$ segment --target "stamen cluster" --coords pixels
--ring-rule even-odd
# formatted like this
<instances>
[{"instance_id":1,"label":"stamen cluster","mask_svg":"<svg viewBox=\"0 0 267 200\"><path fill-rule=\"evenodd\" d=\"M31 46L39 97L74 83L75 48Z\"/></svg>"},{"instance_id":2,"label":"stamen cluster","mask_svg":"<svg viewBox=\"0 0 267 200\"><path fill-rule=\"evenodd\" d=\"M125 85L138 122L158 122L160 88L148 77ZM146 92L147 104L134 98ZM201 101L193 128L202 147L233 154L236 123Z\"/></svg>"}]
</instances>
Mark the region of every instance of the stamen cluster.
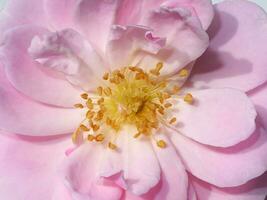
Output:
<instances>
[{"instance_id":1,"label":"stamen cluster","mask_svg":"<svg viewBox=\"0 0 267 200\"><path fill-rule=\"evenodd\" d=\"M114 135L108 144L109 149L117 149L115 142L117 135L123 126L127 124L136 126L137 133L132 137L137 138L141 136L150 137L155 140L153 136L154 132L164 123L173 124L177 121L175 117L168 118L172 105L169 100L174 95L181 90L178 86L173 86L171 90L168 86L168 81L166 78L160 77L160 72L164 64L160 62L154 68L147 72L140 68L135 66L131 66L125 67L119 70L115 70L110 73L105 73L103 76L103 86L97 87L94 95L88 96L91 94L85 93L81 94L82 99L84 99L84 104L76 104L75 107L87 109L85 118L77 129L73 135L73 141L77 142L79 138L84 132L89 132L86 138L90 141L103 142L110 130L112 130ZM192 94L187 94L183 99L189 103L192 103L193 99ZM161 140L156 141L158 146L162 148L166 147L166 141ZM187 76L188 72L186 69L180 70L180 76L183 77Z\"/></svg>"}]
</instances>

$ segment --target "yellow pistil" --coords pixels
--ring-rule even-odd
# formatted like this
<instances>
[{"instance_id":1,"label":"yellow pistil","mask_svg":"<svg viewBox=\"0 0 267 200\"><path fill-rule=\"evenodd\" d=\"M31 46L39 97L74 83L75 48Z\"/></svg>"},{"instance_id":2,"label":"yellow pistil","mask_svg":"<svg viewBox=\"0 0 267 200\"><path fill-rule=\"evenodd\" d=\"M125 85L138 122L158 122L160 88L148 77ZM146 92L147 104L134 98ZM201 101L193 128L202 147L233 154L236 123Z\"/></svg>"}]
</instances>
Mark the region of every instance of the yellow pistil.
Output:
<instances>
[{"instance_id":1,"label":"yellow pistil","mask_svg":"<svg viewBox=\"0 0 267 200\"><path fill-rule=\"evenodd\" d=\"M87 135L87 141L94 142L101 142L109 148L113 150L117 149L117 145L114 143L113 139L117 137L120 131L124 125L130 125L135 127L137 132L133 137L137 139L142 138L152 138L159 148L165 148L167 145L165 141L161 140L158 141L154 139L154 133L163 125L161 124L170 126L176 122L176 118L167 119L172 108L172 104L169 102L173 96L180 92L181 88L177 86L170 87L170 83L168 79L164 77L160 77L160 72L163 67L163 62L158 62L155 67L147 72L137 66L130 66L107 73L103 75L104 84L96 88L95 92L96 94L91 99L87 93L80 94L82 98L85 102L82 104L75 104L76 108L86 109L85 118L73 135L73 141L76 142L79 138L83 137L82 133ZM184 96L184 101L191 104L193 103L193 96L189 93ZM179 72L179 76L184 77L189 75L187 70L184 69ZM112 141L103 141L107 138L113 138ZM116 135L110 135L111 133Z\"/></svg>"}]
</instances>

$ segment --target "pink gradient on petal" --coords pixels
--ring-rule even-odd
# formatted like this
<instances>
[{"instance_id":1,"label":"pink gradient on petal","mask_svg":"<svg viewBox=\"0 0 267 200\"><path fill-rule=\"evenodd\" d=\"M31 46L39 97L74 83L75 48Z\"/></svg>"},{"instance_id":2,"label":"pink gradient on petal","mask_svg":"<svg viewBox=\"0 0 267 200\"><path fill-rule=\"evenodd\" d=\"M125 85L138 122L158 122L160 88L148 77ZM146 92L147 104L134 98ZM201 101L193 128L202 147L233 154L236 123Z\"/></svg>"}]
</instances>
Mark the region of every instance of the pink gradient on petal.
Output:
<instances>
[{"instance_id":1,"label":"pink gradient on petal","mask_svg":"<svg viewBox=\"0 0 267 200\"><path fill-rule=\"evenodd\" d=\"M111 32L107 46L107 55L106 55L112 69L120 68L120 67L129 65L133 65L137 64L140 60L136 55L141 54L141 58L150 54L157 54L161 48L165 45L165 38L160 38L153 35L150 28L141 26L127 26L127 27L115 25L112 28Z\"/></svg>"},{"instance_id":2,"label":"pink gradient on petal","mask_svg":"<svg viewBox=\"0 0 267 200\"><path fill-rule=\"evenodd\" d=\"M230 89L205 89L191 92L195 102L191 105L182 100L178 100L175 103L175 109L173 113L178 120L176 128L180 133L201 143L213 146L226 147L234 145L246 139L252 135L255 129L255 124L256 112L253 104L247 96L246 94L238 90Z\"/></svg>"},{"instance_id":3,"label":"pink gradient on petal","mask_svg":"<svg viewBox=\"0 0 267 200\"><path fill-rule=\"evenodd\" d=\"M213 22L208 31L211 39L209 48L196 64L193 71L192 81L201 83L202 87L225 87L236 88L244 91L248 91L264 83L267 79L267 72L266 67L267 63L266 56L267 46L265 45L267 42L267 15L265 11L254 3L249 1L237 0L232 1L225 1L215 5L215 17Z\"/></svg>"},{"instance_id":4,"label":"pink gradient on petal","mask_svg":"<svg viewBox=\"0 0 267 200\"><path fill-rule=\"evenodd\" d=\"M196 177L191 177L191 180L193 184L198 196L198 200L226 200L224 199L231 200L262 200L266 199L267 195L267 173L266 173L261 176L255 179L250 180L249 182L243 185L237 187L227 188L219 188L208 184L195 178Z\"/></svg>"},{"instance_id":5,"label":"pink gradient on petal","mask_svg":"<svg viewBox=\"0 0 267 200\"><path fill-rule=\"evenodd\" d=\"M163 129L158 132L159 135L154 138L157 140L162 140L167 143L167 147L163 149L159 148L157 144L153 143L153 148L156 154L160 164L161 168L161 181L157 185L157 186L153 188L146 194L144 196L145 199L162 200L162 199L175 200L179 197L179 200L187 200L187 196L188 180L186 171L181 159L175 150L174 146L172 146L171 142L168 138L164 136L166 130Z\"/></svg>"},{"instance_id":6,"label":"pink gradient on petal","mask_svg":"<svg viewBox=\"0 0 267 200\"><path fill-rule=\"evenodd\" d=\"M132 135L137 131L134 129L129 129L125 128L121 133L120 137L118 137L115 144L119 147L118 151L112 151L108 150L104 155L100 166L99 173L102 176L107 178L114 175L121 174L119 175L123 176L118 178L124 181L119 184L123 188L127 188L127 190L137 195L141 195L146 193L158 183L160 179L161 170L156 156L151 145L148 141L144 140L133 140L131 135Z\"/></svg>"},{"instance_id":7,"label":"pink gradient on petal","mask_svg":"<svg viewBox=\"0 0 267 200\"><path fill-rule=\"evenodd\" d=\"M32 40L30 45L28 51L32 58L42 65L45 68L51 69L64 74L66 80L76 87L82 89L86 91L94 91L99 81L99 79L105 71L106 70L105 65L102 59L95 51L92 47L91 44L84 39L83 36L73 29L64 29L60 31L48 33L41 36L35 36Z\"/></svg>"},{"instance_id":8,"label":"pink gradient on petal","mask_svg":"<svg viewBox=\"0 0 267 200\"><path fill-rule=\"evenodd\" d=\"M68 156L62 164L59 171L62 180L66 182L66 186L74 193L79 197L105 200L116 200L120 198L122 192L120 188L109 181L101 178L99 175L99 165L105 151L104 147L102 145L86 143L78 147L73 153Z\"/></svg>"},{"instance_id":9,"label":"pink gradient on petal","mask_svg":"<svg viewBox=\"0 0 267 200\"><path fill-rule=\"evenodd\" d=\"M171 139L181 156L188 171L200 179L220 187L233 187L241 185L256 177L261 175L267 170L267 136L266 132L263 128L259 127L250 138L232 147L226 148L221 148L208 146L200 144L181 135L174 132L170 135Z\"/></svg>"},{"instance_id":10,"label":"pink gradient on petal","mask_svg":"<svg viewBox=\"0 0 267 200\"><path fill-rule=\"evenodd\" d=\"M258 113L258 117L260 122L265 128L266 130L267 128L267 83L266 83L251 91L248 94L249 96L252 100L255 105L256 109Z\"/></svg>"},{"instance_id":11,"label":"pink gradient on petal","mask_svg":"<svg viewBox=\"0 0 267 200\"><path fill-rule=\"evenodd\" d=\"M12 86L7 79L4 73L4 68L0 65L0 120L0 126L2 130L6 130L10 132L29 135L39 136L63 134L69 133L73 132L77 125L82 119L82 114L79 110L54 107L39 103L28 98L23 95L17 91Z\"/></svg>"},{"instance_id":12,"label":"pink gradient on petal","mask_svg":"<svg viewBox=\"0 0 267 200\"><path fill-rule=\"evenodd\" d=\"M71 140L67 136L47 137L29 137L16 135L0 131L0 174L1 178L0 185L0 199L16 200L20 199L35 200L43 200L52 199L54 191L60 184L57 178L57 170L60 163L65 157L64 151L67 146L71 144Z\"/></svg>"},{"instance_id":13,"label":"pink gradient on petal","mask_svg":"<svg viewBox=\"0 0 267 200\"><path fill-rule=\"evenodd\" d=\"M46 29L36 26L21 26L6 32L4 45L0 47L0 53L3 57L3 60L7 76L9 80L15 88L24 94L36 100L44 103L58 106L73 107L74 104L80 101L80 96L81 90L75 88L66 80L59 74L55 73L55 71L47 70L33 59L28 52L33 37L48 33Z\"/></svg>"},{"instance_id":14,"label":"pink gradient on petal","mask_svg":"<svg viewBox=\"0 0 267 200\"><path fill-rule=\"evenodd\" d=\"M162 38L166 38L166 45L155 55L152 54L144 56L139 65L144 68L148 66L153 66L160 61L164 62L164 67L161 71L163 75L172 75L176 73L181 69L199 57L205 51L208 46L209 42L208 35L202 27L198 18L192 15L190 10L181 7L175 8L163 7L163 6L158 9L151 12L148 18L146 23L150 27L154 29L155 34Z\"/></svg>"}]
</instances>

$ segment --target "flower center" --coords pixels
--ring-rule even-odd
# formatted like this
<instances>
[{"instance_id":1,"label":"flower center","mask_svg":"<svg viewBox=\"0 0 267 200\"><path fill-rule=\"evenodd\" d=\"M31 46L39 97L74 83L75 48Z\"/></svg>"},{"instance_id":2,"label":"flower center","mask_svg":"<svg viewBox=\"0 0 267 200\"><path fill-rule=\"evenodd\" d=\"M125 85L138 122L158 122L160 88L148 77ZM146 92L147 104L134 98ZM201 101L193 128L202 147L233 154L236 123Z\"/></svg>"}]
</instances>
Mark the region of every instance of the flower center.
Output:
<instances>
[{"instance_id":1,"label":"flower center","mask_svg":"<svg viewBox=\"0 0 267 200\"><path fill-rule=\"evenodd\" d=\"M169 80L159 75L163 65L160 61L155 67L148 72L138 67L125 67L119 70L112 71L111 73L106 73L102 76L104 81L103 86L96 87L96 95L85 93L80 96L85 100L85 104L76 104L75 107L87 109L86 116L73 135L73 140L76 144L79 139L83 140L82 132L90 132L87 136L88 141L93 141L102 142L106 138L108 130L112 129L114 133L114 139L124 125L128 124L136 127L137 133L132 137L137 138L141 136L150 137L153 139L154 132L159 128L161 124L172 124L176 122L176 117L169 117L172 106L169 100L181 89L178 86L170 87ZM167 144L162 140L156 142L159 147L164 148ZM109 141L108 147L112 149L116 149L115 141ZM192 103L193 99L189 94L183 99L189 103ZM187 70L180 70L180 76L184 78L188 74Z\"/></svg>"}]
</instances>

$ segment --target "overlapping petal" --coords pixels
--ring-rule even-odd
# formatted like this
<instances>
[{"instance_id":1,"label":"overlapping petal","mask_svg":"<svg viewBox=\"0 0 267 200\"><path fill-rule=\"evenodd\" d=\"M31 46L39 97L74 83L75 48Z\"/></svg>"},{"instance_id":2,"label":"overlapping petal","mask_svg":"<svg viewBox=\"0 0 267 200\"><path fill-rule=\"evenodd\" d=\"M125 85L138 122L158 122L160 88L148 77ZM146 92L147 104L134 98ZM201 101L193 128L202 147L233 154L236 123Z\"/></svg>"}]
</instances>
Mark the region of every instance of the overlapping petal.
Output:
<instances>
[{"instance_id":1,"label":"overlapping petal","mask_svg":"<svg viewBox=\"0 0 267 200\"><path fill-rule=\"evenodd\" d=\"M207 29L212 20L213 16L213 8L212 4L210 0L173 0L169 1L163 0L142 0L138 1L124 0L121 4L118 10L117 16L115 22L121 25L136 24L149 25L145 21L151 11L153 11L161 6L167 6L171 8L182 7L186 8L191 10L193 15L197 16L200 20L204 29Z\"/></svg>"},{"instance_id":2,"label":"overlapping petal","mask_svg":"<svg viewBox=\"0 0 267 200\"><path fill-rule=\"evenodd\" d=\"M241 185L252 179L261 175L267 170L267 136L266 132L263 128L259 127L249 139L232 147L226 148L216 148L203 145L193 141L177 133L173 132L171 134L171 139L181 156L188 171L192 173L195 176L211 184L221 187L232 187Z\"/></svg>"},{"instance_id":3,"label":"overlapping petal","mask_svg":"<svg viewBox=\"0 0 267 200\"><path fill-rule=\"evenodd\" d=\"M249 91L249 96L252 100L255 105L256 109L258 113L258 117L260 122L266 129L267 127L267 83L265 83L254 90L250 92Z\"/></svg>"},{"instance_id":4,"label":"overlapping petal","mask_svg":"<svg viewBox=\"0 0 267 200\"><path fill-rule=\"evenodd\" d=\"M255 127L256 112L252 103L246 95L246 94L240 91L232 89L205 89L203 90L193 91L192 94L194 98L194 102L192 105L182 100L177 99L173 113L176 117L178 121L176 128L179 132L201 143L221 147L225 147L234 145L246 139L253 134Z\"/></svg>"},{"instance_id":5,"label":"overlapping petal","mask_svg":"<svg viewBox=\"0 0 267 200\"><path fill-rule=\"evenodd\" d=\"M167 1L162 4L165 6L167 6L171 8L179 7L183 7L187 8L191 10L192 14L197 16L201 22L202 25L205 30L207 29L212 21L214 13L212 2L209 0L170 0L172 1Z\"/></svg>"},{"instance_id":6,"label":"overlapping petal","mask_svg":"<svg viewBox=\"0 0 267 200\"><path fill-rule=\"evenodd\" d=\"M154 29L157 36L161 37L166 38L166 46L159 51L156 55L145 55L141 62L140 66L144 67L149 66L154 66L159 60L163 62L165 66L162 70L163 75L168 75L176 73L181 69L199 57L205 51L208 46L209 42L208 36L202 27L200 21L196 16L192 15L190 10L182 7L176 8L170 8L163 6L158 9L152 12L151 13L147 20L150 27Z\"/></svg>"},{"instance_id":7,"label":"overlapping petal","mask_svg":"<svg viewBox=\"0 0 267 200\"><path fill-rule=\"evenodd\" d=\"M107 45L107 58L109 62L109 66L114 69L129 65L129 64L138 65L142 58L151 54L157 54L161 48L165 45L165 38L161 38L153 36L152 30L150 28L141 26L126 26L128 27L120 26L116 26L114 25L111 32L111 36L109 41ZM153 65L149 65L144 68L152 67L153 69Z\"/></svg>"},{"instance_id":8,"label":"overlapping petal","mask_svg":"<svg viewBox=\"0 0 267 200\"><path fill-rule=\"evenodd\" d=\"M188 177L182 162L180 158L171 143L164 134L165 134L164 130L159 131L160 135L156 136L155 140L163 140L167 143L167 147L163 149L159 148L154 142L153 146L161 167L161 179L159 184L148 192L144 197L145 199L162 200L162 199L175 200L179 197L179 200L186 200L189 198L187 192L188 194Z\"/></svg>"},{"instance_id":9,"label":"overlapping petal","mask_svg":"<svg viewBox=\"0 0 267 200\"><path fill-rule=\"evenodd\" d=\"M120 186L128 190L134 194L137 195L145 194L159 182L160 178L160 167L158 161L151 145L149 141L145 140L134 140L133 136L137 130L129 128L124 128L120 133L116 142L117 146L119 147L119 151L108 151L104 157L101 165L100 174L105 177L109 177L116 174L121 173L121 178L124 182L121 182Z\"/></svg>"},{"instance_id":10,"label":"overlapping petal","mask_svg":"<svg viewBox=\"0 0 267 200\"><path fill-rule=\"evenodd\" d=\"M65 161L60 169L60 173L63 179L66 183L72 192L78 197L82 199L115 200L120 199L122 194L122 190L115 185L109 182L105 182L105 180L99 176L99 171L101 160L105 151L103 145L85 143L72 153Z\"/></svg>"},{"instance_id":11,"label":"overlapping petal","mask_svg":"<svg viewBox=\"0 0 267 200\"><path fill-rule=\"evenodd\" d=\"M266 81L267 73L266 67L267 65L266 56L267 46L265 45L267 42L267 15L258 5L248 1L236 0L234 1L225 1L215 5L215 18L208 32L211 38L210 46L205 54L203 55L195 66L192 78L192 81L201 82L201 85L205 87L229 87L239 89L246 91L250 90L260 85Z\"/></svg>"},{"instance_id":12,"label":"overlapping petal","mask_svg":"<svg viewBox=\"0 0 267 200\"><path fill-rule=\"evenodd\" d=\"M192 180L194 187L197 192L198 198L198 200L226 200L224 199L231 200L262 200L266 199L267 191L267 174L265 173L264 175L260 177L250 181L242 186L230 188L220 188L213 186L201 181L194 178L192 178Z\"/></svg>"},{"instance_id":13,"label":"overlapping petal","mask_svg":"<svg viewBox=\"0 0 267 200\"><path fill-rule=\"evenodd\" d=\"M103 61L100 57L94 50L90 44L76 31L72 29L65 29L63 30L47 34L40 37L36 36L32 39L31 44L28 50L33 59L40 63L45 67L63 73L66 79L73 85L86 91L90 90L94 91L96 86L101 79L100 78L105 71L105 65Z\"/></svg>"},{"instance_id":14,"label":"overlapping petal","mask_svg":"<svg viewBox=\"0 0 267 200\"><path fill-rule=\"evenodd\" d=\"M25 26L18 27L6 32L5 37L4 44L0 48L0 54L2 54L4 59L4 64L8 79L9 79L13 86L21 92L30 97L41 102L54 105L61 106L71 106L76 103L80 100L79 96L81 92L80 90L74 87L60 74L55 72L55 70L50 70L41 65L36 61L32 58L28 52L32 39L36 36L40 37L48 31L43 28L36 26L25 25Z\"/></svg>"},{"instance_id":15,"label":"overlapping petal","mask_svg":"<svg viewBox=\"0 0 267 200\"><path fill-rule=\"evenodd\" d=\"M48 106L34 101L26 97L14 89L5 76L3 66L0 66L0 108L0 129L10 131L8 132L30 135L50 135L71 133L82 119L82 113L74 109L67 109L55 107Z\"/></svg>"}]
</instances>

